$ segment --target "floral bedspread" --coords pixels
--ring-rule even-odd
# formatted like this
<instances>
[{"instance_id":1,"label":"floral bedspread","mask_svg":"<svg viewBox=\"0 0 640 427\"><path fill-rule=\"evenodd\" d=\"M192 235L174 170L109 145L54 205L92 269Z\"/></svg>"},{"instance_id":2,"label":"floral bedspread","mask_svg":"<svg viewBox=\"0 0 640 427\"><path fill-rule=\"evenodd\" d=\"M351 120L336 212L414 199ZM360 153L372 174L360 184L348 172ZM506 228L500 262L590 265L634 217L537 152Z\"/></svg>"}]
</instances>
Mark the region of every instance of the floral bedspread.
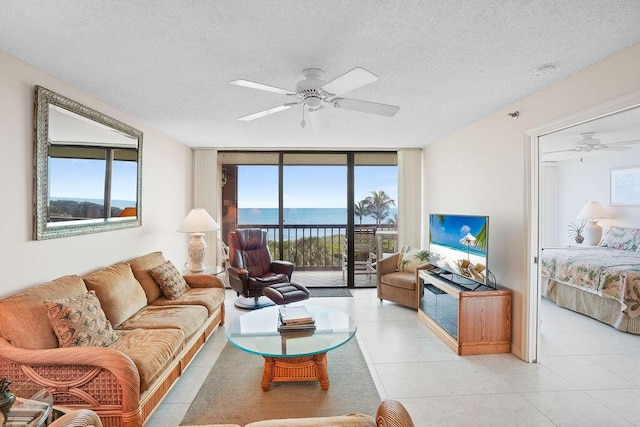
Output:
<instances>
[{"instance_id":1,"label":"floral bedspread","mask_svg":"<svg viewBox=\"0 0 640 427\"><path fill-rule=\"evenodd\" d=\"M541 254L542 277L580 288L589 292L620 301L626 307L622 310L631 317L636 317L640 315L640 252L599 247L587 248L544 248Z\"/></svg>"}]
</instances>

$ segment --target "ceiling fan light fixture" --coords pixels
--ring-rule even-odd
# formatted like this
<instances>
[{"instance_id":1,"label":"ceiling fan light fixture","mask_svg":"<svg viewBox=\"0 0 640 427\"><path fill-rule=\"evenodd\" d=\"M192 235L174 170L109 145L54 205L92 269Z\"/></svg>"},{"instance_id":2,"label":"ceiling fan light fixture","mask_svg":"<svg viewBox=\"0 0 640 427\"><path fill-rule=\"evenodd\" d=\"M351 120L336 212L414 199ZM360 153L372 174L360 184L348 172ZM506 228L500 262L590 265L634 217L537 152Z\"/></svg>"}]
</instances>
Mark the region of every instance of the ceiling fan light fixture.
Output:
<instances>
[{"instance_id":1,"label":"ceiling fan light fixture","mask_svg":"<svg viewBox=\"0 0 640 427\"><path fill-rule=\"evenodd\" d=\"M320 97L314 96L310 96L306 98L305 99L305 104L308 108L313 109L320 107L322 101Z\"/></svg>"}]
</instances>

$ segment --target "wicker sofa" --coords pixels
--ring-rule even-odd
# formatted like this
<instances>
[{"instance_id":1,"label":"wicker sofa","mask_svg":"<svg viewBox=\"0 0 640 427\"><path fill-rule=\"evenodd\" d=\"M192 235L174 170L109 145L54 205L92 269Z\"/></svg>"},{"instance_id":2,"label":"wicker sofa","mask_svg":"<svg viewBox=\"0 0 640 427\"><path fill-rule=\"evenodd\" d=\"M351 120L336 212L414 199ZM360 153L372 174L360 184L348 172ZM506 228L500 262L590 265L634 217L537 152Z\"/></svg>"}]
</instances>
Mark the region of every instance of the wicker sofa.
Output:
<instances>
[{"instance_id":1,"label":"wicker sofa","mask_svg":"<svg viewBox=\"0 0 640 427\"><path fill-rule=\"evenodd\" d=\"M404 406L398 401L390 399L385 399L379 404L375 417L365 414L356 413L352 414L322 417L302 418L274 419L253 422L245 425L245 427L414 427L413 421L410 415ZM183 426L186 427L241 427L240 425L234 424L208 424L210 425L192 426Z\"/></svg>"},{"instance_id":2,"label":"wicker sofa","mask_svg":"<svg viewBox=\"0 0 640 427\"><path fill-rule=\"evenodd\" d=\"M185 275L188 291L170 300L149 272L157 272L157 267L169 264L161 252L156 252L108 266L86 276L68 275L0 300L0 372L11 380L15 387L38 389L47 388L54 396L54 404L73 409L91 409L97 413L105 426L140 426L164 396L217 326L224 322L224 286L218 278L207 275ZM85 297L97 298L106 318L112 326L109 333L117 335L114 342L106 346L82 346L58 347L61 340L59 329L54 330L44 302L76 300Z\"/></svg>"}]
</instances>

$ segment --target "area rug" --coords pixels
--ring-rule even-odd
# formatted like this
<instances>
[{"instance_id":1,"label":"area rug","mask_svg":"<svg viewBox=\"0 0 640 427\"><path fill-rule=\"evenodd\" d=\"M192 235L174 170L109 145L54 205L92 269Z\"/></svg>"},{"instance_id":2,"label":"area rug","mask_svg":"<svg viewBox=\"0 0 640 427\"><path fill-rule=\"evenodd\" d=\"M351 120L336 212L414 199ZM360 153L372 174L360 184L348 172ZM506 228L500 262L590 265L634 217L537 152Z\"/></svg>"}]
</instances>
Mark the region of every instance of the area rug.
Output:
<instances>
[{"instance_id":1,"label":"area rug","mask_svg":"<svg viewBox=\"0 0 640 427\"><path fill-rule=\"evenodd\" d=\"M324 392L318 382L272 383L270 391L264 392L261 386L264 359L260 356L246 353L227 343L186 413L180 425L197 425L219 423L230 423L242 425L252 422L265 419L311 417L341 415L358 412L374 416L380 400L379 396L363 355L355 338L344 345L327 353L330 388Z\"/></svg>"},{"instance_id":2,"label":"area rug","mask_svg":"<svg viewBox=\"0 0 640 427\"><path fill-rule=\"evenodd\" d=\"M310 297L351 297L353 296L350 290L346 288L317 288L310 287L306 288L310 291Z\"/></svg>"}]
</instances>

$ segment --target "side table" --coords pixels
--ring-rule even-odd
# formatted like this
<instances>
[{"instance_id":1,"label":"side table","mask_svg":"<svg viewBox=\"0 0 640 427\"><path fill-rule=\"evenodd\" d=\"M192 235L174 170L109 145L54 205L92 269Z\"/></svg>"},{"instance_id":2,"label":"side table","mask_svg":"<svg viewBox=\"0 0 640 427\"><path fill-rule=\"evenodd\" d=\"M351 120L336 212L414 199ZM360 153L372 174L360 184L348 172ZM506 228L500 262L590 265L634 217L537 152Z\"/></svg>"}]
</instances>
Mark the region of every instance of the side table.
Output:
<instances>
[{"instance_id":1,"label":"side table","mask_svg":"<svg viewBox=\"0 0 640 427\"><path fill-rule=\"evenodd\" d=\"M220 266L205 266L205 270L196 272L189 271L186 267L183 271L183 274L205 274L214 276L219 277L227 288L230 287L227 276L225 267Z\"/></svg>"},{"instance_id":2,"label":"side table","mask_svg":"<svg viewBox=\"0 0 640 427\"><path fill-rule=\"evenodd\" d=\"M223 267L219 266L205 266L205 270L201 271L196 271L198 272L191 271L186 268L183 271L184 274L207 274L217 276L221 274L225 273L226 270Z\"/></svg>"}]
</instances>

